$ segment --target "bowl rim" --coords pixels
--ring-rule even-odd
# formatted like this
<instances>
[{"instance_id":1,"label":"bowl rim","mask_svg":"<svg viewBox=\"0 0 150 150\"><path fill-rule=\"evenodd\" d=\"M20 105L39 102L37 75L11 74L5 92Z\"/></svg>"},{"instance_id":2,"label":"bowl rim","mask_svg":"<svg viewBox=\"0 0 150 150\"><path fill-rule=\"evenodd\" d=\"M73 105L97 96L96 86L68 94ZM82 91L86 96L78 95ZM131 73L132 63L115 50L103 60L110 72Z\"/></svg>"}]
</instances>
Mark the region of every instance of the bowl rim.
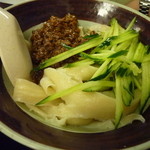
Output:
<instances>
[{"instance_id":1,"label":"bowl rim","mask_svg":"<svg viewBox=\"0 0 150 150\"><path fill-rule=\"evenodd\" d=\"M0 132L1 132L10 138L19 143L27 147L38 150L61 150L60 148L52 147L54 146L49 146L45 144L40 143L26 137L13 130L6 125L0 121ZM117 2L106 0L94 0L100 2L104 2L109 3L122 8L134 13L135 14L142 17L143 18L149 21L150 23L150 17L143 14L138 11L131 8L122 4L117 3ZM134 149L139 150L144 148L145 149L149 148L150 146L150 140L148 140L148 141L138 145L133 146L128 148L124 148L123 150L132 150ZM35 1L37 0L31 0L29 1L25 1L18 4L14 4L9 6L3 9L8 10L14 8L20 5L21 5Z\"/></svg>"},{"instance_id":2,"label":"bowl rim","mask_svg":"<svg viewBox=\"0 0 150 150\"><path fill-rule=\"evenodd\" d=\"M122 8L134 13L142 17L143 18L144 18L149 21L150 21L150 17L143 14L137 10L136 10L125 5L121 4L120 3L108 0L94 0L100 2L104 2L109 3ZM16 4L11 5L3 9L8 10L10 9L18 6L21 5L35 1L38 1L36 0L31 0L27 1Z\"/></svg>"}]
</instances>

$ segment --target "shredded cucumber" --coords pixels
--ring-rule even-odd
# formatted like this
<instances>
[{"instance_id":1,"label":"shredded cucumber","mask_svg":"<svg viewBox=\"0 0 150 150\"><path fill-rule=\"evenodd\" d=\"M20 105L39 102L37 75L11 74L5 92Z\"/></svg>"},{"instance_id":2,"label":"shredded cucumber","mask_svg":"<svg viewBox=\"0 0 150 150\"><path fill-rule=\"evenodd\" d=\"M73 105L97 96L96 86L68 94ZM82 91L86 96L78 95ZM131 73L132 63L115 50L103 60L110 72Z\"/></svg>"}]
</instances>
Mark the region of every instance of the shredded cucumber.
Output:
<instances>
[{"instance_id":1,"label":"shredded cucumber","mask_svg":"<svg viewBox=\"0 0 150 150\"><path fill-rule=\"evenodd\" d=\"M66 68L68 68L80 66L86 65L90 65L94 64L94 61L89 59L85 59L72 63L67 64L63 67Z\"/></svg>"},{"instance_id":2,"label":"shredded cucumber","mask_svg":"<svg viewBox=\"0 0 150 150\"><path fill-rule=\"evenodd\" d=\"M129 24L127 28L126 29L127 31L132 29L136 21L136 17L135 16Z\"/></svg>"},{"instance_id":3,"label":"shredded cucumber","mask_svg":"<svg viewBox=\"0 0 150 150\"><path fill-rule=\"evenodd\" d=\"M129 42L131 43L128 51L127 57L129 60L133 60L133 59L135 52L136 49L138 44L138 37L137 37L133 39L131 39L133 40Z\"/></svg>"},{"instance_id":4,"label":"shredded cucumber","mask_svg":"<svg viewBox=\"0 0 150 150\"><path fill-rule=\"evenodd\" d=\"M137 63L142 63L144 56L147 51L146 47L140 42L139 42L136 50L133 58L133 61Z\"/></svg>"},{"instance_id":5,"label":"shredded cucumber","mask_svg":"<svg viewBox=\"0 0 150 150\"><path fill-rule=\"evenodd\" d=\"M69 50L52 58L51 58L42 63L36 68L34 68L34 71L38 70L43 69L54 64L66 59L74 55L79 54L79 61L65 65L64 67L75 67L85 65L90 65L97 66L98 70L94 73L90 80L86 81L85 83L81 83L69 88L49 96L37 103L36 105L40 105L45 103L67 95L72 93L76 91L93 92L97 92L112 89L112 87L115 92L116 101L115 124L116 128L118 127L124 113L124 107L130 106L134 97L134 92L137 88L141 93L140 103L139 107L140 113L144 112L149 108L150 104L150 53L149 46L145 45L139 41L139 33L132 29L137 18L135 18L131 21L126 29L122 28L119 24L117 20L113 18L110 24L110 30L101 35L89 35L84 37L90 40L74 48L69 47L64 44L63 46ZM84 52L89 49L92 50L88 53Z\"/></svg>"},{"instance_id":6,"label":"shredded cucumber","mask_svg":"<svg viewBox=\"0 0 150 150\"><path fill-rule=\"evenodd\" d=\"M118 127L123 114L123 102L121 92L121 77L120 77L116 75L116 87L115 91L116 97L116 106L115 121L115 127L117 128Z\"/></svg>"},{"instance_id":7,"label":"shredded cucumber","mask_svg":"<svg viewBox=\"0 0 150 150\"><path fill-rule=\"evenodd\" d=\"M131 75L129 76L123 76L121 79L121 91L122 97L124 104L124 105L129 106L130 106L131 103L134 97L134 85L133 80Z\"/></svg>"}]
</instances>

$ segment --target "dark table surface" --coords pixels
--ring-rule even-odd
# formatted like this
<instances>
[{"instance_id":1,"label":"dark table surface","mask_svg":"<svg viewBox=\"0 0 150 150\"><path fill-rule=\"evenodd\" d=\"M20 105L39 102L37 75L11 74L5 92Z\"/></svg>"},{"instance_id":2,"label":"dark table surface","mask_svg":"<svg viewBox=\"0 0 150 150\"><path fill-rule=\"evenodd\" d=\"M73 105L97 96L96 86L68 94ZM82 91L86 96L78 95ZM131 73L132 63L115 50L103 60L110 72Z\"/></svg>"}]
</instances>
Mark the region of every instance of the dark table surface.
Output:
<instances>
[{"instance_id":1,"label":"dark table surface","mask_svg":"<svg viewBox=\"0 0 150 150\"><path fill-rule=\"evenodd\" d=\"M31 150L31 149L13 140L8 137L2 133L0 131L0 149L3 150Z\"/></svg>"}]
</instances>

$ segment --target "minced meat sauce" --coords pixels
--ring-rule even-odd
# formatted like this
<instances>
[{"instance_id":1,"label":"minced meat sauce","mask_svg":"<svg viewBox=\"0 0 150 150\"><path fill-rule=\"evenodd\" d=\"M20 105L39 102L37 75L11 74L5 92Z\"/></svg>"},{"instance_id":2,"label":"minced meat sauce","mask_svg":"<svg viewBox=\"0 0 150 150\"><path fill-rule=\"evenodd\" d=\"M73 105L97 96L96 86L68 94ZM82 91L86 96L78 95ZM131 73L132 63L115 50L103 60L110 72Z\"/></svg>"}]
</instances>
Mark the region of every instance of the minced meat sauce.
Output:
<instances>
[{"instance_id":1,"label":"minced meat sauce","mask_svg":"<svg viewBox=\"0 0 150 150\"><path fill-rule=\"evenodd\" d=\"M62 18L54 17L56 16L51 16L49 20L44 23L42 28L33 31L31 39L31 55L33 63L36 66L47 59L57 55L63 52L69 50L63 46L63 44L67 45L71 47L75 47L79 45L85 41L85 39L84 38L80 36L80 30L78 26L78 22L77 18L73 15L68 14L64 17ZM77 61L77 56L71 56L73 57L67 59L52 66L50 66L55 68L60 67L67 63L74 62L76 59ZM40 72L36 72L31 75L33 79L34 82L38 82L42 76L42 72L44 71L38 71Z\"/></svg>"}]
</instances>

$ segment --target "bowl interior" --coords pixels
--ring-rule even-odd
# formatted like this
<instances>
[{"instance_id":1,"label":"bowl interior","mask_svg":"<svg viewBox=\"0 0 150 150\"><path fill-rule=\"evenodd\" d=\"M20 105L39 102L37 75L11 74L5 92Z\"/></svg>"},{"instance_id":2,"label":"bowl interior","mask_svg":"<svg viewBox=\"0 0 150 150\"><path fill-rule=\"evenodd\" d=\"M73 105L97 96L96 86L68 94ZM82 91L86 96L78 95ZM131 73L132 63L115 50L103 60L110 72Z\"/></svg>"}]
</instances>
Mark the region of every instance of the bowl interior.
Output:
<instances>
[{"instance_id":1,"label":"bowl interior","mask_svg":"<svg viewBox=\"0 0 150 150\"><path fill-rule=\"evenodd\" d=\"M103 133L84 134L82 133L73 133L56 129L45 125L37 121L29 116L20 109L13 101L7 91L4 82L2 74L2 65L0 62L0 67L1 71L0 76L0 89L1 93L0 98L1 105L0 106L0 120L7 126L16 132L30 139L43 144L54 147L65 149L73 149L71 150L80 149L93 149L97 150L102 149L120 149L130 147L141 144L150 140L150 123L150 109L145 112L144 116L147 122L143 124L137 121L132 124L122 128L116 130ZM145 44L150 44L150 31L149 29L150 25L150 21L137 13L128 10L128 9L114 3L109 3L104 1L84 0L62 0L53 1L45 0L39 0L37 1L33 1L12 7L7 10L14 15L17 19L23 31L27 30L31 27L47 20L51 15L55 16L62 17L69 13L77 16L78 19L92 21L99 23L105 24L109 24L110 20L115 17L123 27L127 26L130 21L135 17L138 18L134 28L141 28L140 39Z\"/></svg>"}]
</instances>

